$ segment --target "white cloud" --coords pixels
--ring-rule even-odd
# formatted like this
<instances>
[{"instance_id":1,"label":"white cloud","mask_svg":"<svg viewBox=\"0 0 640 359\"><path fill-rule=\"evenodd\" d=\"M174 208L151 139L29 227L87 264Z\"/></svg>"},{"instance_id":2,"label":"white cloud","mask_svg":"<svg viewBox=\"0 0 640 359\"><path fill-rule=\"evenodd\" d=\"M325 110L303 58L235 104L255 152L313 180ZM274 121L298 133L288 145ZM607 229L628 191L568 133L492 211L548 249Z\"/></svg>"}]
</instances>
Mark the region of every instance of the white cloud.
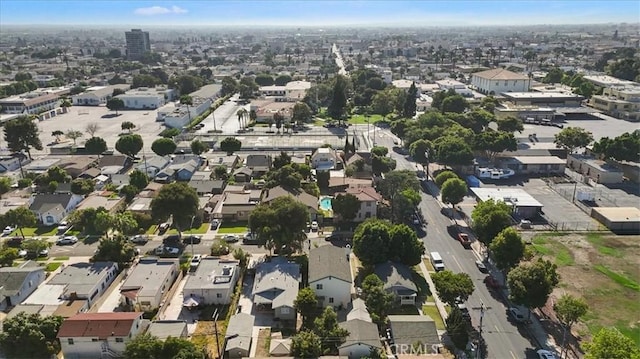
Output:
<instances>
[{"instance_id":1,"label":"white cloud","mask_svg":"<svg viewBox=\"0 0 640 359\"><path fill-rule=\"evenodd\" d=\"M168 14L181 14L186 13L189 11L174 5L170 8L158 6L154 6L142 8L134 9L134 13L138 15L149 16Z\"/></svg>"}]
</instances>

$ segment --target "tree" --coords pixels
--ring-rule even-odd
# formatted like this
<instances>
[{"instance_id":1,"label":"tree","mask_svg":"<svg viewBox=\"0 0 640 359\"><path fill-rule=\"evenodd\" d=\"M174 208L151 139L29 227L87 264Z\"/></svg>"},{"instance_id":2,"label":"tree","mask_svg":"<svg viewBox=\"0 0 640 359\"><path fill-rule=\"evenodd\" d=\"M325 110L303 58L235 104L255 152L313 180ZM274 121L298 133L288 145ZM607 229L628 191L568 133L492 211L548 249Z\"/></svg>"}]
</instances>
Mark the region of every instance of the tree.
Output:
<instances>
[{"instance_id":1,"label":"tree","mask_svg":"<svg viewBox=\"0 0 640 359\"><path fill-rule=\"evenodd\" d=\"M286 151L281 151L279 155L274 157L272 165L275 170L277 170L287 165L291 165L291 156L288 155Z\"/></svg>"},{"instance_id":2,"label":"tree","mask_svg":"<svg viewBox=\"0 0 640 359\"><path fill-rule=\"evenodd\" d=\"M137 134L130 134L126 135L120 137L117 141L115 145L116 150L125 155L131 157L135 157L139 151L143 148L143 141L141 136Z\"/></svg>"},{"instance_id":3,"label":"tree","mask_svg":"<svg viewBox=\"0 0 640 359\"><path fill-rule=\"evenodd\" d=\"M624 335L616 327L603 327L593 337L591 341L583 344L583 347L585 351L585 359L599 359L603 358L612 359L640 359L640 350L636 345L632 339Z\"/></svg>"},{"instance_id":4,"label":"tree","mask_svg":"<svg viewBox=\"0 0 640 359\"><path fill-rule=\"evenodd\" d=\"M332 91L331 101L327 110L327 112L332 119L339 121L343 121L346 117L347 99L347 95L348 79L342 75L336 76Z\"/></svg>"},{"instance_id":5,"label":"tree","mask_svg":"<svg viewBox=\"0 0 640 359\"><path fill-rule=\"evenodd\" d=\"M242 145L241 141L234 137L228 137L226 138L220 142L220 150L221 150L227 153L227 155L231 155L235 152L236 152L240 150Z\"/></svg>"},{"instance_id":6,"label":"tree","mask_svg":"<svg viewBox=\"0 0 640 359\"><path fill-rule=\"evenodd\" d=\"M127 92L123 89L119 88L115 88L112 93L111 97L115 97L119 95L125 94Z\"/></svg>"},{"instance_id":7,"label":"tree","mask_svg":"<svg viewBox=\"0 0 640 359\"><path fill-rule=\"evenodd\" d=\"M275 199L269 202L264 202L258 205L252 212L249 218L249 227L253 233L257 233L259 238L265 241L265 247L278 249L280 253L286 255L295 253L302 250L303 243L306 239L305 231L309 217L309 212L306 206L291 196L282 196Z\"/></svg>"},{"instance_id":8,"label":"tree","mask_svg":"<svg viewBox=\"0 0 640 359\"><path fill-rule=\"evenodd\" d=\"M463 113L468 107L469 109L469 104L467 100L461 95L456 94L456 95L446 97L442 102L442 113L452 112L455 113Z\"/></svg>"},{"instance_id":9,"label":"tree","mask_svg":"<svg viewBox=\"0 0 640 359\"><path fill-rule=\"evenodd\" d=\"M480 241L486 245L489 245L496 235L512 224L511 211L509 206L505 203L501 201L495 201L492 199L478 203L472 212L473 229L479 241Z\"/></svg>"},{"instance_id":10,"label":"tree","mask_svg":"<svg viewBox=\"0 0 640 359\"><path fill-rule=\"evenodd\" d=\"M364 265L374 265L388 261L388 253L389 251L388 244L390 240L390 223L381 220L369 219L359 225L356 229L353 238L353 252Z\"/></svg>"},{"instance_id":11,"label":"tree","mask_svg":"<svg viewBox=\"0 0 640 359\"><path fill-rule=\"evenodd\" d=\"M98 137L91 137L86 141L84 146L86 151L88 154L99 155L107 151L107 145L106 141L102 138Z\"/></svg>"},{"instance_id":12,"label":"tree","mask_svg":"<svg viewBox=\"0 0 640 359\"><path fill-rule=\"evenodd\" d=\"M206 152L209 150L208 146L205 142L198 140L200 139L196 139L192 141L190 145L192 153L196 155L201 155L201 154Z\"/></svg>"},{"instance_id":13,"label":"tree","mask_svg":"<svg viewBox=\"0 0 640 359\"><path fill-rule=\"evenodd\" d=\"M407 205L411 206L412 204L407 201L408 197L402 194L407 194L406 190L411 190L416 193L420 190L420 186L414 172L406 170L401 171L392 171L387 173L383 180L378 183L378 190L383 197L390 202L391 208L392 220L396 223L404 222L404 216L407 210Z\"/></svg>"},{"instance_id":14,"label":"tree","mask_svg":"<svg viewBox=\"0 0 640 359\"><path fill-rule=\"evenodd\" d=\"M434 153L433 150L433 144L429 141L424 139L420 139L410 144L412 145L409 146L410 153L413 159L418 163L426 164L429 162L429 158L430 154Z\"/></svg>"},{"instance_id":15,"label":"tree","mask_svg":"<svg viewBox=\"0 0 640 359\"><path fill-rule=\"evenodd\" d=\"M87 179L76 179L71 182L71 192L75 194L82 195L87 195L93 192L94 191L95 183L93 180Z\"/></svg>"},{"instance_id":16,"label":"tree","mask_svg":"<svg viewBox=\"0 0 640 359\"><path fill-rule=\"evenodd\" d=\"M388 91L382 90L384 91L380 91L373 96L371 104L371 109L373 113L378 114L384 117L393 112L394 108L393 99L391 93Z\"/></svg>"},{"instance_id":17,"label":"tree","mask_svg":"<svg viewBox=\"0 0 640 359\"><path fill-rule=\"evenodd\" d=\"M1 177L0 180L0 196L10 191L12 183L11 178L7 177Z\"/></svg>"},{"instance_id":18,"label":"tree","mask_svg":"<svg viewBox=\"0 0 640 359\"><path fill-rule=\"evenodd\" d=\"M593 147L593 151L604 156L606 158L611 158L620 161L640 162L640 136L640 131L636 131L629 133L625 133L612 139L604 137L599 141L594 143Z\"/></svg>"},{"instance_id":19,"label":"tree","mask_svg":"<svg viewBox=\"0 0 640 359\"><path fill-rule=\"evenodd\" d=\"M136 125L132 122L128 121L123 121L121 124L121 128L123 131L127 130L130 134L134 128L135 130Z\"/></svg>"},{"instance_id":20,"label":"tree","mask_svg":"<svg viewBox=\"0 0 640 359\"><path fill-rule=\"evenodd\" d=\"M358 213L360 209L361 204L357 197L352 194L349 193L345 194L339 194L335 196L332 200L332 208L335 214L337 214L342 221L346 222L350 222L354 220Z\"/></svg>"},{"instance_id":21,"label":"tree","mask_svg":"<svg viewBox=\"0 0 640 359\"><path fill-rule=\"evenodd\" d=\"M525 244L522 240L520 235L514 227L508 227L503 230L494 238L489 247L497 268L504 271L508 271L519 263L525 255Z\"/></svg>"},{"instance_id":22,"label":"tree","mask_svg":"<svg viewBox=\"0 0 640 359\"><path fill-rule=\"evenodd\" d=\"M389 231L390 240L388 246L388 255L390 260L402 263L408 266L413 266L419 264L425 252L424 243L418 239L415 231L405 224L398 224L391 227Z\"/></svg>"},{"instance_id":23,"label":"tree","mask_svg":"<svg viewBox=\"0 0 640 359\"><path fill-rule=\"evenodd\" d=\"M33 238L25 241L22 244L22 248L27 251L28 257L33 258L37 258L40 252L49 248L51 244L43 239L37 239Z\"/></svg>"},{"instance_id":24,"label":"tree","mask_svg":"<svg viewBox=\"0 0 640 359\"><path fill-rule=\"evenodd\" d=\"M37 150L42 150L43 147L39 137L39 131L36 123L28 116L21 116L15 119L7 121L4 124L5 140L8 148L15 153L26 151L29 159L32 159L31 154L31 148L35 148Z\"/></svg>"},{"instance_id":25,"label":"tree","mask_svg":"<svg viewBox=\"0 0 640 359\"><path fill-rule=\"evenodd\" d=\"M408 118L413 118L416 114L416 99L418 96L418 91L414 81L408 90L402 113L403 117Z\"/></svg>"},{"instance_id":26,"label":"tree","mask_svg":"<svg viewBox=\"0 0 640 359\"><path fill-rule=\"evenodd\" d=\"M449 179L453 178L455 179L459 179L458 175L454 172L452 171L446 170L441 172L435 177L434 182L440 187Z\"/></svg>"},{"instance_id":27,"label":"tree","mask_svg":"<svg viewBox=\"0 0 640 359\"><path fill-rule=\"evenodd\" d=\"M203 80L199 77L188 75L182 75L178 77L172 77L169 81L169 86L172 88L177 88L181 95L186 95L191 93L199 89L203 84Z\"/></svg>"},{"instance_id":28,"label":"tree","mask_svg":"<svg viewBox=\"0 0 640 359\"><path fill-rule=\"evenodd\" d=\"M241 129L246 129L246 123L247 111L245 108L241 108L237 110L236 115L237 116L240 128Z\"/></svg>"},{"instance_id":29,"label":"tree","mask_svg":"<svg viewBox=\"0 0 640 359\"><path fill-rule=\"evenodd\" d=\"M64 135L68 138L72 139L74 143L74 147L76 144L77 139L83 136L83 132L74 130L70 130Z\"/></svg>"},{"instance_id":30,"label":"tree","mask_svg":"<svg viewBox=\"0 0 640 359\"><path fill-rule=\"evenodd\" d=\"M229 175L229 174L226 167L221 165L214 167L214 174L216 179L223 180L227 180Z\"/></svg>"},{"instance_id":31,"label":"tree","mask_svg":"<svg viewBox=\"0 0 640 359\"><path fill-rule=\"evenodd\" d=\"M274 84L274 80L272 76L269 74L264 73L256 75L255 82L260 86L271 86Z\"/></svg>"},{"instance_id":32,"label":"tree","mask_svg":"<svg viewBox=\"0 0 640 359\"><path fill-rule=\"evenodd\" d=\"M5 247L7 246L0 248L0 267L12 267L14 263L15 260L19 258L18 252L18 248Z\"/></svg>"},{"instance_id":33,"label":"tree","mask_svg":"<svg viewBox=\"0 0 640 359\"><path fill-rule=\"evenodd\" d=\"M311 108L305 103L303 102L299 102L294 105L292 112L292 120L298 123L301 123L309 121L312 117L312 113Z\"/></svg>"},{"instance_id":34,"label":"tree","mask_svg":"<svg viewBox=\"0 0 640 359\"><path fill-rule=\"evenodd\" d=\"M555 136L554 142L558 147L563 148L569 152L567 153L572 153L578 148L583 148L593 142L593 137L592 133L582 128L578 127L566 127L557 134Z\"/></svg>"},{"instance_id":35,"label":"tree","mask_svg":"<svg viewBox=\"0 0 640 359\"><path fill-rule=\"evenodd\" d=\"M20 232L23 239L25 238L23 231L23 228L28 227L34 227L37 222L37 218L35 214L26 207L22 206L8 211L4 214L4 220L11 225L16 226Z\"/></svg>"},{"instance_id":36,"label":"tree","mask_svg":"<svg viewBox=\"0 0 640 359\"><path fill-rule=\"evenodd\" d=\"M374 146L371 150L370 152L374 155L382 157L387 155L388 153L388 148L383 146Z\"/></svg>"},{"instance_id":37,"label":"tree","mask_svg":"<svg viewBox=\"0 0 640 359\"><path fill-rule=\"evenodd\" d=\"M149 182L149 178L147 174L137 169L130 173L130 179L129 183L134 186L140 191L145 188L148 184Z\"/></svg>"},{"instance_id":38,"label":"tree","mask_svg":"<svg viewBox=\"0 0 640 359\"><path fill-rule=\"evenodd\" d=\"M191 96L187 95L182 95L179 100L181 105L185 105L187 107L187 111L189 119L189 122L191 122L191 115L190 106L194 105L193 104L193 100Z\"/></svg>"},{"instance_id":39,"label":"tree","mask_svg":"<svg viewBox=\"0 0 640 359\"><path fill-rule=\"evenodd\" d=\"M498 127L498 131L510 132L514 132L516 131L521 132L524 130L523 121L518 118L511 116L501 119L495 119Z\"/></svg>"},{"instance_id":40,"label":"tree","mask_svg":"<svg viewBox=\"0 0 640 359\"><path fill-rule=\"evenodd\" d=\"M457 137L447 136L438 139L435 143L436 155L436 161L444 165L452 167L470 165L473 161L473 153L469 145L462 139Z\"/></svg>"},{"instance_id":41,"label":"tree","mask_svg":"<svg viewBox=\"0 0 640 359\"><path fill-rule=\"evenodd\" d=\"M110 238L102 238L95 253L91 259L94 262L110 261L118 263L118 268L123 268L127 265L132 262L136 255L135 247L134 246L125 235L118 234Z\"/></svg>"},{"instance_id":42,"label":"tree","mask_svg":"<svg viewBox=\"0 0 640 359\"><path fill-rule=\"evenodd\" d=\"M580 298L576 298L569 294L563 294L553 307L558 318L562 324L565 331L563 335L563 341L562 345L564 350L565 341L564 337L567 331L571 332L571 327L582 317L588 312L588 306L586 302Z\"/></svg>"},{"instance_id":43,"label":"tree","mask_svg":"<svg viewBox=\"0 0 640 359\"><path fill-rule=\"evenodd\" d=\"M227 76L222 79L221 84L221 94L222 96L226 96L234 93L238 90L237 89L238 84L234 78L230 76Z\"/></svg>"},{"instance_id":44,"label":"tree","mask_svg":"<svg viewBox=\"0 0 640 359\"><path fill-rule=\"evenodd\" d=\"M454 308L456 305L456 300L459 299L465 302L473 292L475 288L471 277L466 273L454 273L448 270L443 271L437 272L431 275L436 290L441 300Z\"/></svg>"},{"instance_id":45,"label":"tree","mask_svg":"<svg viewBox=\"0 0 640 359\"><path fill-rule=\"evenodd\" d=\"M60 138L63 134L64 136L64 132L60 130L54 130L51 135L56 138L56 143L58 143L60 142Z\"/></svg>"},{"instance_id":46,"label":"tree","mask_svg":"<svg viewBox=\"0 0 640 359\"><path fill-rule=\"evenodd\" d=\"M86 125L85 130L89 135L91 138L94 137L95 137L95 133L101 128L100 127L97 123L90 123Z\"/></svg>"},{"instance_id":47,"label":"tree","mask_svg":"<svg viewBox=\"0 0 640 359\"><path fill-rule=\"evenodd\" d=\"M457 306L453 306L453 307L446 320L446 330L449 337L457 349L466 350L469 339L469 330L468 326L467 321L464 317L461 311Z\"/></svg>"},{"instance_id":48,"label":"tree","mask_svg":"<svg viewBox=\"0 0 640 359\"><path fill-rule=\"evenodd\" d=\"M386 318L389 311L392 307L394 300L393 294L385 290L383 283L376 274L370 274L365 277L362 283L362 297L374 323L382 325L386 322Z\"/></svg>"},{"instance_id":49,"label":"tree","mask_svg":"<svg viewBox=\"0 0 640 359\"><path fill-rule=\"evenodd\" d=\"M135 197L140 191L136 186L129 184L128 184L121 187L119 193L120 195L125 197L125 202L127 203L131 203Z\"/></svg>"},{"instance_id":50,"label":"tree","mask_svg":"<svg viewBox=\"0 0 640 359\"><path fill-rule=\"evenodd\" d=\"M147 333L136 336L128 342L123 356L128 359L160 359L164 358L183 359L199 359L204 357L203 351L190 341L182 338L169 337L163 340L162 340Z\"/></svg>"},{"instance_id":51,"label":"tree","mask_svg":"<svg viewBox=\"0 0 640 359\"><path fill-rule=\"evenodd\" d=\"M557 266L549 261L539 258L536 262L526 263L522 263L510 271L507 276L507 282L509 290L509 299L515 303L525 306L530 309L535 308L539 308L545 305L549 296L555 287L559 282L559 277L557 273Z\"/></svg>"},{"instance_id":52,"label":"tree","mask_svg":"<svg viewBox=\"0 0 640 359\"><path fill-rule=\"evenodd\" d=\"M177 146L175 142L171 139L165 138L159 138L153 142L151 148L153 152L159 156L163 157L167 155L172 154L176 151Z\"/></svg>"},{"instance_id":53,"label":"tree","mask_svg":"<svg viewBox=\"0 0 640 359\"><path fill-rule=\"evenodd\" d=\"M277 77L276 78L274 82L275 85L278 86L283 86L292 81L292 77L290 75L286 74L282 74Z\"/></svg>"},{"instance_id":54,"label":"tree","mask_svg":"<svg viewBox=\"0 0 640 359\"><path fill-rule=\"evenodd\" d=\"M337 315L331 306L327 306L324 310L322 314L314 320L313 330L320 338L323 351L326 354L334 354L338 352L338 348L345 340L349 333L346 329L341 328L338 324Z\"/></svg>"},{"instance_id":55,"label":"tree","mask_svg":"<svg viewBox=\"0 0 640 359\"><path fill-rule=\"evenodd\" d=\"M186 228L186 224L190 222L191 218L196 215L199 207L199 200L197 194L194 189L190 187L185 182L175 182L162 187L158 194L151 202L151 213L153 218L159 222L164 222L171 216L175 225L176 223L179 231L182 228Z\"/></svg>"},{"instance_id":56,"label":"tree","mask_svg":"<svg viewBox=\"0 0 640 359\"><path fill-rule=\"evenodd\" d=\"M311 288L306 287L298 291L298 294L294 302L294 307L298 313L302 316L303 327L309 328L312 321L317 310L317 306L318 302L315 294Z\"/></svg>"},{"instance_id":57,"label":"tree","mask_svg":"<svg viewBox=\"0 0 640 359\"><path fill-rule=\"evenodd\" d=\"M116 116L118 116L118 111L123 109L125 108L125 104L123 100L119 98L115 97L113 97L107 101L106 106L109 110L114 111L116 112Z\"/></svg>"},{"instance_id":58,"label":"tree","mask_svg":"<svg viewBox=\"0 0 640 359\"><path fill-rule=\"evenodd\" d=\"M4 354L10 357L23 358L46 358L58 353L60 349L59 342L57 338L57 334L64 319L60 316L40 316L40 314L29 314L24 311L11 318L3 321L3 330L0 334L0 345L3 349Z\"/></svg>"},{"instance_id":59,"label":"tree","mask_svg":"<svg viewBox=\"0 0 640 359\"><path fill-rule=\"evenodd\" d=\"M291 348L291 355L297 358L317 358L323 354L322 347L322 343L320 337L314 333L310 331L302 331L292 337Z\"/></svg>"},{"instance_id":60,"label":"tree","mask_svg":"<svg viewBox=\"0 0 640 359\"><path fill-rule=\"evenodd\" d=\"M245 76L240 81L237 88L241 98L245 99L252 98L254 95L255 91L257 91L259 87L258 86L253 79L253 77Z\"/></svg>"},{"instance_id":61,"label":"tree","mask_svg":"<svg viewBox=\"0 0 640 359\"><path fill-rule=\"evenodd\" d=\"M273 120L277 129L278 134L280 130L284 121L284 117L280 112L276 112L273 116Z\"/></svg>"},{"instance_id":62,"label":"tree","mask_svg":"<svg viewBox=\"0 0 640 359\"><path fill-rule=\"evenodd\" d=\"M68 221L75 229L80 231L86 234L102 234L96 228L96 220L98 213L104 212L108 212L103 206L98 208L89 208L73 211L70 215Z\"/></svg>"},{"instance_id":63,"label":"tree","mask_svg":"<svg viewBox=\"0 0 640 359\"><path fill-rule=\"evenodd\" d=\"M557 67L553 67L555 68L550 69L545 77L542 81L544 83L553 84L560 83L564 75L564 71Z\"/></svg>"},{"instance_id":64,"label":"tree","mask_svg":"<svg viewBox=\"0 0 640 359\"><path fill-rule=\"evenodd\" d=\"M468 191L467 185L463 180L456 178L449 178L442 186L441 191L442 201L453 206L461 202L462 202Z\"/></svg>"},{"instance_id":65,"label":"tree","mask_svg":"<svg viewBox=\"0 0 640 359\"><path fill-rule=\"evenodd\" d=\"M475 150L484 152L486 157L491 161L494 161L496 155L505 151L516 151L518 143L513 133L512 132L494 131L484 131L476 134L473 146Z\"/></svg>"}]
</instances>

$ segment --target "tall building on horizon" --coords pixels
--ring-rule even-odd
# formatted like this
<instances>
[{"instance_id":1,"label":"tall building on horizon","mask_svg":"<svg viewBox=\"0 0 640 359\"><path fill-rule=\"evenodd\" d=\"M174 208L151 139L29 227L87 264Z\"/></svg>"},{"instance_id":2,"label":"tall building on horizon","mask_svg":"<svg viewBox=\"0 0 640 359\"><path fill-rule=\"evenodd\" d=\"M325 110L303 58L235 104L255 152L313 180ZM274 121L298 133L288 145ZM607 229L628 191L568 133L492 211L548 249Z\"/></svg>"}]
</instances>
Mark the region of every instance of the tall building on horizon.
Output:
<instances>
[{"instance_id":1,"label":"tall building on horizon","mask_svg":"<svg viewBox=\"0 0 640 359\"><path fill-rule=\"evenodd\" d=\"M133 29L130 31L125 32L126 42L126 54L128 60L137 60L141 59L143 55L151 50L149 36L149 32L138 29Z\"/></svg>"}]
</instances>

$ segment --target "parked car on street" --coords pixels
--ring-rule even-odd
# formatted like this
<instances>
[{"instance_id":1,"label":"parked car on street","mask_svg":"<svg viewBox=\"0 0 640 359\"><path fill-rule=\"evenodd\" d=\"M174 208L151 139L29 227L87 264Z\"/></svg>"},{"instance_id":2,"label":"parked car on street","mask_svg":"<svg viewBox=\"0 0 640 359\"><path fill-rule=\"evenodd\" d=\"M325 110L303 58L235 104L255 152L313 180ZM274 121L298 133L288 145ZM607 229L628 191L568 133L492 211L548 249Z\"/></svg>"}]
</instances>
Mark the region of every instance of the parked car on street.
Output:
<instances>
[{"instance_id":1,"label":"parked car on street","mask_svg":"<svg viewBox=\"0 0 640 359\"><path fill-rule=\"evenodd\" d=\"M311 231L317 231L319 227L318 222L316 221L312 221L311 224Z\"/></svg>"},{"instance_id":2,"label":"parked car on street","mask_svg":"<svg viewBox=\"0 0 640 359\"><path fill-rule=\"evenodd\" d=\"M550 351L551 350L539 349L541 350L537 350L536 354L538 359L555 359L557 358L554 352Z\"/></svg>"},{"instance_id":3,"label":"parked car on street","mask_svg":"<svg viewBox=\"0 0 640 359\"><path fill-rule=\"evenodd\" d=\"M78 238L75 236L61 236L56 242L57 245L72 245L77 243L78 242Z\"/></svg>"},{"instance_id":4,"label":"parked car on street","mask_svg":"<svg viewBox=\"0 0 640 359\"><path fill-rule=\"evenodd\" d=\"M190 262L190 270L195 270L199 265L201 261L202 257L200 254L197 254L193 256Z\"/></svg>"},{"instance_id":5,"label":"parked car on street","mask_svg":"<svg viewBox=\"0 0 640 359\"><path fill-rule=\"evenodd\" d=\"M211 222L211 229L214 230L218 229L218 228L220 224L220 220L216 219L213 219Z\"/></svg>"},{"instance_id":6,"label":"parked car on street","mask_svg":"<svg viewBox=\"0 0 640 359\"><path fill-rule=\"evenodd\" d=\"M459 233L458 235L458 239L463 246L463 247L468 248L470 248L471 242L471 241L469 238L468 234L464 233Z\"/></svg>"},{"instance_id":7,"label":"parked car on street","mask_svg":"<svg viewBox=\"0 0 640 359\"><path fill-rule=\"evenodd\" d=\"M145 244L147 243L149 239L148 236L144 235L136 235L132 237L131 236L130 240L132 243L139 244Z\"/></svg>"},{"instance_id":8,"label":"parked car on street","mask_svg":"<svg viewBox=\"0 0 640 359\"><path fill-rule=\"evenodd\" d=\"M58 233L62 234L62 233L66 232L69 228L69 225L67 221L64 221L60 222L57 228Z\"/></svg>"},{"instance_id":9,"label":"parked car on street","mask_svg":"<svg viewBox=\"0 0 640 359\"><path fill-rule=\"evenodd\" d=\"M6 226L3 230L3 235L8 235L15 231L16 229L16 227L12 226Z\"/></svg>"},{"instance_id":10,"label":"parked car on street","mask_svg":"<svg viewBox=\"0 0 640 359\"><path fill-rule=\"evenodd\" d=\"M483 261L480 260L476 260L475 263L477 267L482 273L486 273L487 271L487 269Z\"/></svg>"},{"instance_id":11,"label":"parked car on street","mask_svg":"<svg viewBox=\"0 0 640 359\"><path fill-rule=\"evenodd\" d=\"M509 316L515 320L517 322L522 323L526 322L526 318L525 317L519 309L515 307L512 307L508 309Z\"/></svg>"},{"instance_id":12,"label":"parked car on street","mask_svg":"<svg viewBox=\"0 0 640 359\"><path fill-rule=\"evenodd\" d=\"M500 284L499 283L493 276L489 275L484 278L484 282L487 286L488 287L492 289L498 289L500 288Z\"/></svg>"},{"instance_id":13,"label":"parked car on street","mask_svg":"<svg viewBox=\"0 0 640 359\"><path fill-rule=\"evenodd\" d=\"M194 235L190 235L186 237L184 237L183 242L185 245L190 244L197 244L201 243L202 237L200 236Z\"/></svg>"},{"instance_id":14,"label":"parked car on street","mask_svg":"<svg viewBox=\"0 0 640 359\"><path fill-rule=\"evenodd\" d=\"M223 238L224 241L228 243L234 243L239 241L239 239L237 235L229 234L230 235L225 235Z\"/></svg>"}]
</instances>

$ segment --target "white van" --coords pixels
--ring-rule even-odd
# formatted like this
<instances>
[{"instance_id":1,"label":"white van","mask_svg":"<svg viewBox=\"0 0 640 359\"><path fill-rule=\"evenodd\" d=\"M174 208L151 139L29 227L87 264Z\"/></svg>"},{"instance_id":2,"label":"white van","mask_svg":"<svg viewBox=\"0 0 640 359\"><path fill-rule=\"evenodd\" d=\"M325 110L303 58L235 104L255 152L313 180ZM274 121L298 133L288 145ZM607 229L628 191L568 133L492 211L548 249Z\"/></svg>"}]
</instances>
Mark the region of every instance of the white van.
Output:
<instances>
[{"instance_id":1,"label":"white van","mask_svg":"<svg viewBox=\"0 0 640 359\"><path fill-rule=\"evenodd\" d=\"M442 258L438 252L432 252L431 251L430 256L431 263L436 271L443 271L445 268Z\"/></svg>"}]
</instances>

